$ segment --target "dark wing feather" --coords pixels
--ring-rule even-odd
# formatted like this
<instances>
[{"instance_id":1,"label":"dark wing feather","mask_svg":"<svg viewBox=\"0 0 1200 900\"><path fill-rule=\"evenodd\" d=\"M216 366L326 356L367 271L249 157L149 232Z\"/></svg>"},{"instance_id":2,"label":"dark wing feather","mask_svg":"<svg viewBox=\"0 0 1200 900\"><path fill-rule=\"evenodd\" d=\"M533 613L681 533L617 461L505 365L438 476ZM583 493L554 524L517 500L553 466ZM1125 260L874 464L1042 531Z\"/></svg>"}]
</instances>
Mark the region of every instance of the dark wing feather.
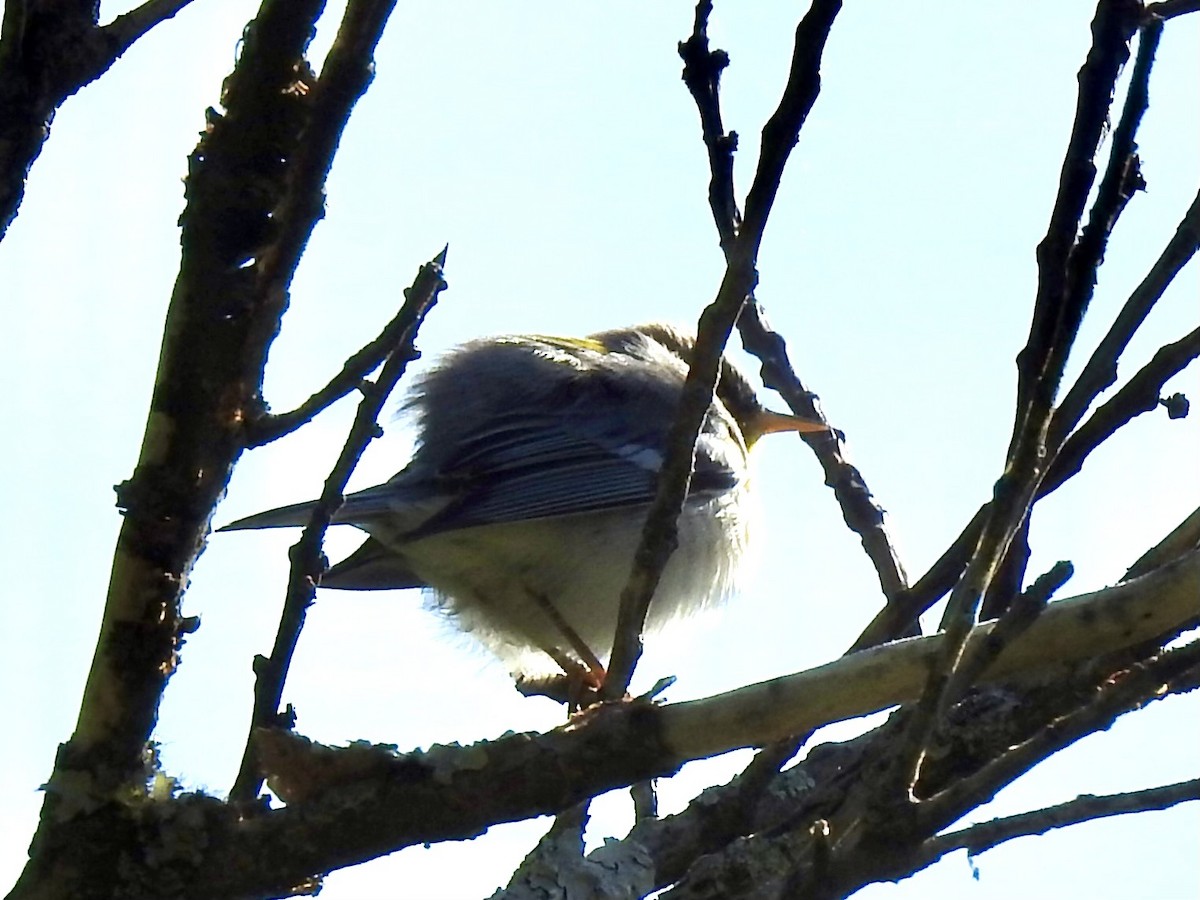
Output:
<instances>
[{"instance_id":1,"label":"dark wing feather","mask_svg":"<svg viewBox=\"0 0 1200 900\"><path fill-rule=\"evenodd\" d=\"M489 430L455 456L453 465L441 473L441 480L457 486L458 498L409 535L409 539L480 525L536 519L644 505L653 500L666 429L662 422L644 422L631 429L599 428L588 418L574 416L551 419L513 421ZM737 471L725 460L716 458L708 449L714 442L701 438L692 486L692 494L727 490L737 482Z\"/></svg>"},{"instance_id":2,"label":"dark wing feather","mask_svg":"<svg viewBox=\"0 0 1200 900\"><path fill-rule=\"evenodd\" d=\"M426 587L425 583L411 571L403 557L374 538L368 538L353 554L324 573L321 578L320 587L347 590L381 590Z\"/></svg>"}]
</instances>

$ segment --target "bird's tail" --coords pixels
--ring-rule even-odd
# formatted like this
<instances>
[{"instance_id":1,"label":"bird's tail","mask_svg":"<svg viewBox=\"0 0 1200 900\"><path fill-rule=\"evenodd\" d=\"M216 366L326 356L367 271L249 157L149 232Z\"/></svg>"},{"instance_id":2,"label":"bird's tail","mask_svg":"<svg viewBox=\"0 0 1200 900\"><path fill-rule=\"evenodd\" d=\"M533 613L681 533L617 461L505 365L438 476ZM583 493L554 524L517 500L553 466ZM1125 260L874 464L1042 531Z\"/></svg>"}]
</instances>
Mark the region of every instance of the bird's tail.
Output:
<instances>
[{"instance_id":1,"label":"bird's tail","mask_svg":"<svg viewBox=\"0 0 1200 900\"><path fill-rule=\"evenodd\" d=\"M287 527L298 527L306 525L316 505L316 501L308 501L277 508L252 515L223 526L216 530L219 532Z\"/></svg>"}]
</instances>

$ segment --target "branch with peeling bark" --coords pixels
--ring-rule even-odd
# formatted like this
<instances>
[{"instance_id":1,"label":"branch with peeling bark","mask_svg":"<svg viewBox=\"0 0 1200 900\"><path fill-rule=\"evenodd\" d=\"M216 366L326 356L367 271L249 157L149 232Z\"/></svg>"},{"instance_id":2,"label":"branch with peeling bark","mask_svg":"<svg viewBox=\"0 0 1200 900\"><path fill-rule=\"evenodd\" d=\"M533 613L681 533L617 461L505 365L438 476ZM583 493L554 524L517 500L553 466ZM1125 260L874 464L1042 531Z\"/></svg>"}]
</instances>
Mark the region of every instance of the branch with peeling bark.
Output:
<instances>
[{"instance_id":1,"label":"branch with peeling bark","mask_svg":"<svg viewBox=\"0 0 1200 900\"><path fill-rule=\"evenodd\" d=\"M231 809L213 801L192 800L224 825L203 829L212 842L204 853L223 860L222 866L201 866L209 893L236 895L242 864L252 858L264 864L258 871L281 885L417 843L470 837L494 823L561 811L589 796L640 780L673 772L685 761L760 743L810 727L888 707L915 697L942 638L937 636L902 641L846 657L820 668L703 700L658 707L642 702L605 705L581 714L555 731L541 735L515 735L468 747L442 747L398 756L393 749L360 744L340 749L324 747L283 731L258 733L259 755L271 785L290 806L235 821ZM1000 655L981 681L1013 684L1034 683L1062 667L1150 641L1165 641L1200 619L1200 553L1193 553L1144 577L1105 590L1057 602ZM993 625L985 624L972 633L972 642L985 640Z\"/></svg>"},{"instance_id":2,"label":"branch with peeling bark","mask_svg":"<svg viewBox=\"0 0 1200 900\"><path fill-rule=\"evenodd\" d=\"M902 640L844 657L814 669L737 689L714 697L642 709L638 715L658 746L658 774L666 774L682 763L772 741L780 737L883 710L917 697L925 671L942 646L943 635ZM1055 602L1017 639L1011 642L982 674L980 683L1035 677L1042 671L1096 657L1160 638L1169 640L1200 618L1200 553L1194 552L1150 574L1100 591ZM362 755L361 769L334 763L342 752L328 747L313 753L328 754L329 765L317 764L298 776L300 759L311 762L306 753L287 762L283 756L304 738L260 733L269 784L284 800L306 800L351 781L380 764L380 758ZM583 712L558 731L568 734L595 727L615 706ZM453 747L438 751L449 770L482 752L464 748L461 762L454 762ZM996 625L990 621L972 630L970 644L986 644ZM341 762L368 749L351 747ZM590 793L621 785L604 783L594 785Z\"/></svg>"}]
</instances>

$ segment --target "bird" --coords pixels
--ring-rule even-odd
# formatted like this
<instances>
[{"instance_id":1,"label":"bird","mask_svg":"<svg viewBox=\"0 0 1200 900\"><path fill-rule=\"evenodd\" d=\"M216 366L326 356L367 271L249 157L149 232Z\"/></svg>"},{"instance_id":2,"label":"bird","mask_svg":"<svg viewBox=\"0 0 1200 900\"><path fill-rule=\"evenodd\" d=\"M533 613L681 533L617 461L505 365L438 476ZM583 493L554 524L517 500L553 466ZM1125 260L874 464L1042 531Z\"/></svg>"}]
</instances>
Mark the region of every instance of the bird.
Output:
<instances>
[{"instance_id":1,"label":"bird","mask_svg":"<svg viewBox=\"0 0 1200 900\"><path fill-rule=\"evenodd\" d=\"M696 342L687 331L652 322L569 339L544 335L508 335L472 340L446 353L416 383L401 407L414 415L419 436L410 462L387 482L346 496L331 523L352 525L369 535L359 549L321 575L318 587L345 590L426 589L434 607L501 659L521 686L558 684L564 678L598 688L613 643L620 600L651 502ZM689 490L678 524L678 540L649 607L645 629L659 632L673 620L717 605L733 592L744 567L752 517L749 453L760 437L771 432L825 432L827 424L765 409L747 378L725 357L699 436ZM303 526L316 500L268 510L225 525L220 531Z\"/></svg>"}]
</instances>

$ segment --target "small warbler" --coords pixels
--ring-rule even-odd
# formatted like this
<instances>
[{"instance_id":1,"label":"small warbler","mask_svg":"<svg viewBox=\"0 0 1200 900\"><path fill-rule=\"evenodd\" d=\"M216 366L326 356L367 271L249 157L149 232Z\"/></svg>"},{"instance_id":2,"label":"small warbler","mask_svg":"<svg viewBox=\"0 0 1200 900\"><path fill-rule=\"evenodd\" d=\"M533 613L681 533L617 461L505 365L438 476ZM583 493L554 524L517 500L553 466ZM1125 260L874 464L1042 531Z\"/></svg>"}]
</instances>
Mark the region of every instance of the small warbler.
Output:
<instances>
[{"instance_id":1,"label":"small warbler","mask_svg":"<svg viewBox=\"0 0 1200 900\"><path fill-rule=\"evenodd\" d=\"M332 522L353 525L370 535L360 549L322 575L320 587L350 590L431 588L434 605L497 655L520 680L544 678L557 667L595 687L613 641L621 591L629 576L689 364L695 339L665 324L649 324L597 333L582 339L519 335L476 340L452 350L418 381L405 405L416 414L420 438L410 463L388 482L347 496ZM765 410L741 372L723 359L719 383L699 435L689 493L678 524L678 541L649 608L647 630L659 629L671 619L713 605L732 592L748 537L748 452L761 435L774 431L825 431L823 424ZM314 505L310 501L263 512L225 526L221 531L305 525Z\"/></svg>"}]
</instances>

